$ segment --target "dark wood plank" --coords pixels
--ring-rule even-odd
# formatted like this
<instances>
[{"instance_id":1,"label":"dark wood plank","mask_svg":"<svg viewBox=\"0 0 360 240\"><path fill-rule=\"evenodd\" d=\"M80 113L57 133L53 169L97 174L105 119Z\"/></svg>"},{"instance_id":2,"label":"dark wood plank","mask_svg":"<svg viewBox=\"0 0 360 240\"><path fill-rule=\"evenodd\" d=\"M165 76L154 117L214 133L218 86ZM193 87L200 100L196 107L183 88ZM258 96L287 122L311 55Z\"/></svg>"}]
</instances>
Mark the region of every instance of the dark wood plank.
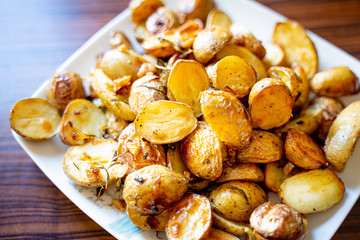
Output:
<instances>
[{"instance_id":1,"label":"dark wood plank","mask_svg":"<svg viewBox=\"0 0 360 240\"><path fill-rule=\"evenodd\" d=\"M12 0L10 1L0 1L0 30L2 34L0 38L0 73L2 86L0 90L0 224L0 238L29 239L39 238L54 239L114 239L110 235L88 217L54 186L32 161L14 140L9 129L8 116L10 107L18 100L30 96L46 78L52 75L56 68L100 28L127 7L129 0L35 0L31 1L23 0ZM258 0L262 3L288 17L298 21L309 29L360 59L360 1L354 0ZM360 239L360 202L358 201L333 239Z\"/></svg>"}]
</instances>

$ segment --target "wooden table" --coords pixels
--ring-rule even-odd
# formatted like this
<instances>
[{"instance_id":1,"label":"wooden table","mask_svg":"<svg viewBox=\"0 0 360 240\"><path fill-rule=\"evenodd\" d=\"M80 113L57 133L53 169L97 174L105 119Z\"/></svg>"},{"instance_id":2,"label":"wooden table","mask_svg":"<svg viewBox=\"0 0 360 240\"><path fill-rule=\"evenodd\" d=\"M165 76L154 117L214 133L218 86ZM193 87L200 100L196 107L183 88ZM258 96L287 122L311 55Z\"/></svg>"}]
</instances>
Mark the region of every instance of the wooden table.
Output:
<instances>
[{"instance_id":1,"label":"wooden table","mask_svg":"<svg viewBox=\"0 0 360 240\"><path fill-rule=\"evenodd\" d=\"M1 81L0 94L0 205L0 238L32 239L37 238L56 239L75 239L79 238L94 239L113 239L110 235L88 217L55 187L20 147L15 141L11 134L8 119L9 110L14 103L20 99L29 97L45 79L52 75L56 68L87 40L92 35L110 20L127 7L129 0L1 0L0 4L0 77ZM288 17L297 20L309 29L360 59L360 1L356 0L260 0L260 2ZM358 201L336 234L333 239L360 239L360 202Z\"/></svg>"}]
</instances>

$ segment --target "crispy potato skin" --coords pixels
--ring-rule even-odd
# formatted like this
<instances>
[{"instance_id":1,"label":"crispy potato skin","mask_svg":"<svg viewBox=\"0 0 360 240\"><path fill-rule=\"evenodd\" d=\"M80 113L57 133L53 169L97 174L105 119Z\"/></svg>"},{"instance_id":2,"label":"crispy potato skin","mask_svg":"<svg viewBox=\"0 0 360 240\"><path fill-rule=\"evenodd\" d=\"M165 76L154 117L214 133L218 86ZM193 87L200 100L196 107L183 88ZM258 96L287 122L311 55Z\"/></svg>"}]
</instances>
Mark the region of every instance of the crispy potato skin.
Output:
<instances>
[{"instance_id":1,"label":"crispy potato skin","mask_svg":"<svg viewBox=\"0 0 360 240\"><path fill-rule=\"evenodd\" d=\"M227 151L223 143L217 138L215 134L211 129L205 122L199 121L196 129L189 135L186 138L182 143L181 147L182 159L189 170L196 176L204 179L208 179L212 181L216 180L221 174L223 169L223 160L224 156L223 152Z\"/></svg>"},{"instance_id":2,"label":"crispy potato skin","mask_svg":"<svg viewBox=\"0 0 360 240\"><path fill-rule=\"evenodd\" d=\"M248 221L253 210L259 205L267 201L267 196L263 189L255 183L242 181L231 181L223 184L218 187L211 192L209 198L212 204L214 211L222 216L227 219L235 221L239 221L243 222Z\"/></svg>"},{"instance_id":3,"label":"crispy potato skin","mask_svg":"<svg viewBox=\"0 0 360 240\"><path fill-rule=\"evenodd\" d=\"M324 151L327 159L330 163L333 168L337 171L343 171L345 167L346 163L351 155L356 142L359 136L360 132L360 101L356 101L349 105L339 113L337 117L334 121L331 126L325 142Z\"/></svg>"},{"instance_id":4,"label":"crispy potato skin","mask_svg":"<svg viewBox=\"0 0 360 240\"><path fill-rule=\"evenodd\" d=\"M309 86L309 82L307 78L304 70L299 63L295 63L291 65L291 68L297 76L298 78L298 92L299 92L294 104L293 109L295 111L297 111L303 108L306 104L308 100L310 88Z\"/></svg>"},{"instance_id":5,"label":"crispy potato skin","mask_svg":"<svg viewBox=\"0 0 360 240\"><path fill-rule=\"evenodd\" d=\"M146 230L161 231L165 231L165 227L168 220L169 214L170 213L169 209L162 212L163 213L157 214L144 214L127 206L126 209L127 214L129 218L135 225L141 229Z\"/></svg>"},{"instance_id":6,"label":"crispy potato skin","mask_svg":"<svg viewBox=\"0 0 360 240\"><path fill-rule=\"evenodd\" d=\"M60 112L64 111L64 110L68 103L75 99L82 98L86 98L85 90L82 84L82 80L77 73L69 72L57 74L52 77L49 83L46 93L47 98L50 103L58 108Z\"/></svg>"},{"instance_id":7,"label":"crispy potato skin","mask_svg":"<svg viewBox=\"0 0 360 240\"><path fill-rule=\"evenodd\" d=\"M171 207L176 202L182 198L187 189L187 181L181 174L177 173L170 169L161 165L151 165L138 170L132 173L126 177L123 192L123 197L129 207L144 214L158 214Z\"/></svg>"},{"instance_id":8,"label":"crispy potato skin","mask_svg":"<svg viewBox=\"0 0 360 240\"><path fill-rule=\"evenodd\" d=\"M169 219L165 230L167 236L169 240L177 240L183 239L200 240L205 238L209 233L211 228L212 222L212 211L209 199L204 196L196 194L189 194L182 199L174 205L170 212Z\"/></svg>"},{"instance_id":9,"label":"crispy potato skin","mask_svg":"<svg viewBox=\"0 0 360 240\"><path fill-rule=\"evenodd\" d=\"M324 170L318 169L311 170L307 172L300 173L286 179L281 185L278 193L280 201L304 214L312 213L324 211L330 208L341 201L345 190L345 186L341 180L330 168Z\"/></svg>"},{"instance_id":10,"label":"crispy potato skin","mask_svg":"<svg viewBox=\"0 0 360 240\"><path fill-rule=\"evenodd\" d=\"M255 83L249 94L249 110L251 118L254 124L258 127L265 130L281 126L288 122L291 116L294 99L288 87L281 80L277 79L269 78L265 78Z\"/></svg>"},{"instance_id":11,"label":"crispy potato skin","mask_svg":"<svg viewBox=\"0 0 360 240\"><path fill-rule=\"evenodd\" d=\"M238 164L234 166L224 166L223 171L221 175L216 181L217 183L221 183L229 181L238 180L244 181L263 182L264 180L264 175L262 171L256 164L246 163L244 164Z\"/></svg>"},{"instance_id":12,"label":"crispy potato skin","mask_svg":"<svg viewBox=\"0 0 360 240\"><path fill-rule=\"evenodd\" d=\"M135 171L144 167L156 164L166 166L166 158L164 148L160 145L156 145L142 138L135 130L134 123L130 123L122 132L119 136L118 141L119 145L117 150L118 160L119 162L123 162L128 164L130 168L130 171Z\"/></svg>"},{"instance_id":13,"label":"crispy potato skin","mask_svg":"<svg viewBox=\"0 0 360 240\"><path fill-rule=\"evenodd\" d=\"M285 145L285 150L286 158L294 164L299 167L306 169L314 169L323 167L328 165L323 151L311 137L302 132L295 129L289 129L286 136Z\"/></svg>"},{"instance_id":14,"label":"crispy potato skin","mask_svg":"<svg viewBox=\"0 0 360 240\"><path fill-rule=\"evenodd\" d=\"M181 23L185 22L186 20L193 19L199 19L203 22L205 23L206 17L207 19L208 14L213 7L214 5L214 1L212 0L181 0L183 1L179 1L179 3L177 6L177 15L180 22Z\"/></svg>"},{"instance_id":15,"label":"crispy potato skin","mask_svg":"<svg viewBox=\"0 0 360 240\"><path fill-rule=\"evenodd\" d=\"M252 135L249 146L243 150L237 153L237 158L238 162L247 163L265 163L272 162L280 160L283 154L284 150L284 146L282 141L279 137L272 133L260 130L253 130Z\"/></svg>"},{"instance_id":16,"label":"crispy potato skin","mask_svg":"<svg viewBox=\"0 0 360 240\"><path fill-rule=\"evenodd\" d=\"M134 23L138 23L145 20L160 7L164 5L161 0L131 0L129 4L129 7L131 11L132 15L132 20Z\"/></svg>"}]
</instances>

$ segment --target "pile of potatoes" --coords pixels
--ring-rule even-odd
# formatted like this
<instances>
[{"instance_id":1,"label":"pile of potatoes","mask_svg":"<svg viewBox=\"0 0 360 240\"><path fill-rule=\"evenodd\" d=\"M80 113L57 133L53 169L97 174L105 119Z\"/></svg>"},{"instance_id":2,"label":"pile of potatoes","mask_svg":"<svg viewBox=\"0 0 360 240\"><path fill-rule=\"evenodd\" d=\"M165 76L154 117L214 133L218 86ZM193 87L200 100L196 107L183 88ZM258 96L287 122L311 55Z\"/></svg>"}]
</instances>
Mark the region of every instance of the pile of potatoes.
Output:
<instances>
[{"instance_id":1,"label":"pile of potatoes","mask_svg":"<svg viewBox=\"0 0 360 240\"><path fill-rule=\"evenodd\" d=\"M318 56L314 45L303 27L294 21L276 23L271 43L262 44L245 25L233 22L226 14L215 7L213 0L181 0L176 10L169 9L159 0L131 0L129 7L134 25L134 34L144 50L138 54L123 33L115 32L110 38L111 50L99 54L96 65L86 79L90 82L89 94L85 94L82 79L78 74L69 72L54 75L47 90L47 100L35 98L21 100L12 108L10 116L11 127L20 135L32 140L47 140L58 132L62 141L70 146L63 159L63 170L77 184L98 188L98 198L109 184L116 183L113 205L120 210L125 210L133 223L143 230L166 231L168 239L237 239L244 234L249 239L300 239L306 232L307 220L304 214L325 211L341 201L345 190L344 184L334 171L343 171L358 138L360 130L360 100L345 107L337 97L359 93L359 80L348 67L341 66L318 72ZM278 193L280 204L268 202L268 191Z\"/></svg>"}]
</instances>

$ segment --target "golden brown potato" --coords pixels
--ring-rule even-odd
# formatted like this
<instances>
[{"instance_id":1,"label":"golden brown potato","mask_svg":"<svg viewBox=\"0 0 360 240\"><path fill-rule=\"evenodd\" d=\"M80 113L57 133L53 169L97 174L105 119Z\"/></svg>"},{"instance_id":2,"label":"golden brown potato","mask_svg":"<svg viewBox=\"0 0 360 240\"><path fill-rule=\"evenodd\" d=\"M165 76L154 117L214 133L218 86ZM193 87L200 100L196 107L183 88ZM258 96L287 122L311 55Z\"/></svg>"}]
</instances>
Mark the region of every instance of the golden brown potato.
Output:
<instances>
[{"instance_id":1,"label":"golden brown potato","mask_svg":"<svg viewBox=\"0 0 360 240\"><path fill-rule=\"evenodd\" d=\"M214 5L214 1L212 0L183 0L179 2L177 6L177 14L180 22L182 23L190 19L200 19L204 23L210 11L213 7Z\"/></svg>"},{"instance_id":2,"label":"golden brown potato","mask_svg":"<svg viewBox=\"0 0 360 240\"><path fill-rule=\"evenodd\" d=\"M240 239L231 234L226 232L219 229L213 228L212 227L208 236L203 239L206 240L220 240L218 239L225 240L240 240Z\"/></svg>"},{"instance_id":3,"label":"golden brown potato","mask_svg":"<svg viewBox=\"0 0 360 240\"><path fill-rule=\"evenodd\" d=\"M253 130L252 135L249 146L243 150L237 153L237 160L242 163L264 163L273 162L281 159L284 151L284 148L282 140L274 134L269 132L258 130Z\"/></svg>"},{"instance_id":4,"label":"golden brown potato","mask_svg":"<svg viewBox=\"0 0 360 240\"><path fill-rule=\"evenodd\" d=\"M117 141L110 139L99 139L80 146L75 146L68 149L63 159L63 169L68 177L78 184L89 187L99 187L101 186L105 188L117 179L122 177L127 173L128 167L127 165L118 164L111 166L113 162L113 156L117 146Z\"/></svg>"},{"instance_id":5,"label":"golden brown potato","mask_svg":"<svg viewBox=\"0 0 360 240\"><path fill-rule=\"evenodd\" d=\"M127 49L133 49L133 47L131 43L123 32L120 32L117 31L113 32L109 39L110 45L111 48L114 49L121 46L125 45Z\"/></svg>"},{"instance_id":6,"label":"golden brown potato","mask_svg":"<svg viewBox=\"0 0 360 240\"><path fill-rule=\"evenodd\" d=\"M231 20L227 14L215 8L209 12L209 13L206 20L206 24L205 26L206 28L210 28L213 26L218 26L227 29L229 29L232 24Z\"/></svg>"},{"instance_id":7,"label":"golden brown potato","mask_svg":"<svg viewBox=\"0 0 360 240\"><path fill-rule=\"evenodd\" d=\"M130 220L139 228L145 230L161 231L165 231L165 227L168 220L170 210L166 210L159 214L144 214L127 206L126 209L127 214Z\"/></svg>"},{"instance_id":8,"label":"golden brown potato","mask_svg":"<svg viewBox=\"0 0 360 240\"><path fill-rule=\"evenodd\" d=\"M164 5L161 0L131 0L129 4L129 9L131 10L131 14L132 20L134 23L138 23L147 19L152 13L156 11L156 9L163 6Z\"/></svg>"},{"instance_id":9,"label":"golden brown potato","mask_svg":"<svg viewBox=\"0 0 360 240\"><path fill-rule=\"evenodd\" d=\"M329 169L324 170L316 169L306 172L297 174L285 180L280 187L278 195L279 194L280 201L304 214L324 211L330 208L342 200L345 188L343 183L333 171Z\"/></svg>"},{"instance_id":10,"label":"golden brown potato","mask_svg":"<svg viewBox=\"0 0 360 240\"><path fill-rule=\"evenodd\" d=\"M182 198L187 189L187 181L181 174L177 173L170 169L161 165L151 165L138 170L130 174L126 177L123 192L123 197L127 204L127 206L144 214L158 214L171 207L176 202Z\"/></svg>"},{"instance_id":11,"label":"golden brown potato","mask_svg":"<svg viewBox=\"0 0 360 240\"><path fill-rule=\"evenodd\" d=\"M206 121L219 139L221 141L231 148L242 149L249 145L252 131L252 125L245 108L241 102L232 94L219 90L207 90L201 93L201 110Z\"/></svg>"},{"instance_id":12,"label":"golden brown potato","mask_svg":"<svg viewBox=\"0 0 360 240\"><path fill-rule=\"evenodd\" d=\"M211 192L209 198L211 202L214 212L219 214L225 218L230 220L237 221L245 222L249 220L251 214L254 209L261 204L267 201L267 196L263 189L256 184L251 182L232 181L223 184L218 187Z\"/></svg>"},{"instance_id":13,"label":"golden brown potato","mask_svg":"<svg viewBox=\"0 0 360 240\"><path fill-rule=\"evenodd\" d=\"M152 15L147 18L146 23L146 27L149 32L156 35L157 34L168 31L178 26L178 20L175 14L171 9L164 7L159 7Z\"/></svg>"},{"instance_id":14,"label":"golden brown potato","mask_svg":"<svg viewBox=\"0 0 360 240\"><path fill-rule=\"evenodd\" d=\"M324 151L327 159L330 163L333 168L337 171L342 171L345 167L346 163L351 155L356 142L359 136L360 132L360 100L352 103L342 110L334 121L331 126L325 142Z\"/></svg>"},{"instance_id":15,"label":"golden brown potato","mask_svg":"<svg viewBox=\"0 0 360 240\"><path fill-rule=\"evenodd\" d=\"M63 115L59 135L62 142L68 145L80 145L95 139L100 138L104 135L106 127L106 121L104 113L97 107L89 101L84 99L78 99L71 101L66 108Z\"/></svg>"},{"instance_id":16,"label":"golden brown potato","mask_svg":"<svg viewBox=\"0 0 360 240\"><path fill-rule=\"evenodd\" d=\"M275 66L268 69L268 76L271 78L275 78L279 79L285 83L290 90L295 99L297 99L299 92L299 81L297 76L293 70L289 68L285 67L284 67Z\"/></svg>"},{"instance_id":17,"label":"golden brown potato","mask_svg":"<svg viewBox=\"0 0 360 240\"><path fill-rule=\"evenodd\" d=\"M177 240L185 239L200 240L205 238L209 233L211 228L212 222L212 211L209 199L207 197L196 194L189 194L182 199L174 205L170 212L169 219L166 226L166 234L169 240Z\"/></svg>"},{"instance_id":18,"label":"golden brown potato","mask_svg":"<svg viewBox=\"0 0 360 240\"><path fill-rule=\"evenodd\" d=\"M295 63L291 65L291 69L294 71L298 78L298 90L299 92L294 103L293 110L297 111L298 110L302 109L306 104L307 103L310 89L308 80L305 73L303 68L297 63Z\"/></svg>"},{"instance_id":19,"label":"golden brown potato","mask_svg":"<svg viewBox=\"0 0 360 240\"><path fill-rule=\"evenodd\" d=\"M266 69L262 61L256 55L246 48L241 46L230 44L228 44L219 51L216 55L216 59L219 60L226 56L229 56L234 55L242 58L246 60L255 70L257 74L257 79L259 80L265 78L267 74Z\"/></svg>"},{"instance_id":20,"label":"golden brown potato","mask_svg":"<svg viewBox=\"0 0 360 240\"><path fill-rule=\"evenodd\" d=\"M199 32L195 39L193 43L193 53L196 60L203 64L205 64L213 58L225 45L229 40L231 35L228 30L221 27L215 26L210 27L212 28L206 28Z\"/></svg>"},{"instance_id":21,"label":"golden brown potato","mask_svg":"<svg viewBox=\"0 0 360 240\"><path fill-rule=\"evenodd\" d=\"M146 75L141 78L135 81L131 86L129 98L129 105L131 109L135 114L139 114L144 107L150 103L160 100L166 100L166 89L164 85L160 80L158 76L152 75Z\"/></svg>"},{"instance_id":22,"label":"golden brown potato","mask_svg":"<svg viewBox=\"0 0 360 240\"><path fill-rule=\"evenodd\" d=\"M285 150L286 158L291 162L297 166L306 169L314 169L324 167L328 165L323 151L311 137L302 132L295 129L289 129L286 136L285 145Z\"/></svg>"},{"instance_id":23,"label":"golden brown potato","mask_svg":"<svg viewBox=\"0 0 360 240\"><path fill-rule=\"evenodd\" d=\"M107 123L106 132L106 133L112 137L112 138L117 139L120 134L123 130L128 124L128 122L122 119L117 119L111 110L107 109L105 111L106 125Z\"/></svg>"},{"instance_id":24,"label":"golden brown potato","mask_svg":"<svg viewBox=\"0 0 360 240\"><path fill-rule=\"evenodd\" d=\"M51 104L58 108L61 112L64 110L68 103L75 99L82 98L86 98L85 90L82 84L82 80L77 73L67 72L68 73L57 74L52 77L47 88L46 92L46 96L50 104Z\"/></svg>"},{"instance_id":25,"label":"golden brown potato","mask_svg":"<svg viewBox=\"0 0 360 240\"><path fill-rule=\"evenodd\" d=\"M317 71L318 63L318 57L316 49L310 38L308 36L305 29L298 23L294 21L287 21L285 22L280 22L276 24L273 35L273 42L277 43L281 45L285 52L285 65L289 66L297 61L303 68L308 79L311 79Z\"/></svg>"},{"instance_id":26,"label":"golden brown potato","mask_svg":"<svg viewBox=\"0 0 360 240\"><path fill-rule=\"evenodd\" d=\"M291 116L294 99L289 88L285 84L285 83L278 79L269 78L265 78L257 82L253 87L250 92L249 97L249 110L251 118L254 124L258 127L265 130L281 126L288 122Z\"/></svg>"},{"instance_id":27,"label":"golden brown potato","mask_svg":"<svg viewBox=\"0 0 360 240\"><path fill-rule=\"evenodd\" d=\"M208 179L212 181L216 180L221 174L223 169L223 162L224 156L223 152L227 151L223 143L217 138L215 134L211 129L205 122L199 121L196 129L189 135L183 140L181 147L182 159L187 167L191 173L200 178L204 179Z\"/></svg>"},{"instance_id":28,"label":"golden brown potato","mask_svg":"<svg viewBox=\"0 0 360 240\"><path fill-rule=\"evenodd\" d=\"M171 101L161 100L149 104L138 114L134 122L136 131L143 137L154 144L174 143L183 139L195 129L197 125L197 119L189 106L185 104Z\"/></svg>"},{"instance_id":29,"label":"golden brown potato","mask_svg":"<svg viewBox=\"0 0 360 240\"><path fill-rule=\"evenodd\" d=\"M27 98L19 101L13 106L11 110L9 119L11 127L16 133L30 140L34 140L36 141L48 139L54 136L58 130L59 125L61 121L61 117L58 112L56 108L47 101L43 99L39 98Z\"/></svg>"},{"instance_id":30,"label":"golden brown potato","mask_svg":"<svg viewBox=\"0 0 360 240\"><path fill-rule=\"evenodd\" d=\"M356 94L360 91L359 80L355 74L347 67L340 66L342 67L336 67L326 70L319 72L311 79L310 84L311 90L317 94L323 96L334 97L338 97L346 95Z\"/></svg>"},{"instance_id":31,"label":"golden brown potato","mask_svg":"<svg viewBox=\"0 0 360 240\"><path fill-rule=\"evenodd\" d=\"M150 35L146 37L142 43L142 47L146 53L152 55L156 57L163 58L169 57L172 55L176 53L176 51L171 44L165 41L161 41L154 35Z\"/></svg>"},{"instance_id":32,"label":"golden brown potato","mask_svg":"<svg viewBox=\"0 0 360 240\"><path fill-rule=\"evenodd\" d=\"M284 167L280 160L275 162L273 162L265 164L264 172L265 178L264 182L267 188L268 189L273 192L277 193L280 187L280 186L283 182L288 176L284 173L283 168Z\"/></svg>"},{"instance_id":33,"label":"golden brown potato","mask_svg":"<svg viewBox=\"0 0 360 240\"><path fill-rule=\"evenodd\" d=\"M215 88L232 93L238 98L244 97L248 95L252 87L256 83L257 79L256 73L252 66L243 59L237 56L226 56L217 62L212 68L212 74L209 74Z\"/></svg>"},{"instance_id":34,"label":"golden brown potato","mask_svg":"<svg viewBox=\"0 0 360 240\"><path fill-rule=\"evenodd\" d=\"M180 149L181 147L180 142L176 142L178 143L171 144L167 150L166 154L167 166L168 167L176 172L181 174L185 176L186 178L190 178L191 173L190 172L183 161L181 155L182 154Z\"/></svg>"},{"instance_id":35,"label":"golden brown potato","mask_svg":"<svg viewBox=\"0 0 360 240\"><path fill-rule=\"evenodd\" d=\"M135 131L134 123L130 123L122 132L118 138L117 161L121 163L126 163L129 165L130 171L134 171L142 168L148 166L157 164L166 166L166 160L164 148L160 145L155 145L144 139Z\"/></svg>"},{"instance_id":36,"label":"golden brown potato","mask_svg":"<svg viewBox=\"0 0 360 240\"><path fill-rule=\"evenodd\" d=\"M237 180L259 182L263 182L264 180L264 175L262 171L257 165L253 164L246 163L244 164L238 164L234 166L224 166L221 176L216 180L217 183L221 183L229 181Z\"/></svg>"},{"instance_id":37,"label":"golden brown potato","mask_svg":"<svg viewBox=\"0 0 360 240\"><path fill-rule=\"evenodd\" d=\"M248 224L240 222L237 222L231 221L213 212L212 214L213 220L213 226L214 226L227 232L235 235L236 236L242 236L246 235L247 239L251 240L255 240L256 239L252 229Z\"/></svg>"},{"instance_id":38,"label":"golden brown potato","mask_svg":"<svg viewBox=\"0 0 360 240\"><path fill-rule=\"evenodd\" d=\"M200 191L204 189L210 185L211 183L211 181L206 179L196 178L195 179L188 182L188 190L191 191ZM194 178L194 176L190 177L193 178Z\"/></svg>"},{"instance_id":39,"label":"golden brown potato","mask_svg":"<svg viewBox=\"0 0 360 240\"><path fill-rule=\"evenodd\" d=\"M315 98L314 103L314 105L322 109L323 111L321 124L320 125L316 132L316 137L322 142L324 142L328 133L329 130L333 122L339 113L344 109L344 105L338 99L327 97L318 97L320 98Z\"/></svg>"},{"instance_id":40,"label":"golden brown potato","mask_svg":"<svg viewBox=\"0 0 360 240\"><path fill-rule=\"evenodd\" d=\"M302 233L305 233L307 224L303 223L307 221L305 216L301 214L295 209L288 206L284 204L277 204L271 201L262 204L255 209L251 215L250 220L250 225L254 228L255 232L266 239L274 239L283 240L294 239L298 239Z\"/></svg>"},{"instance_id":41,"label":"golden brown potato","mask_svg":"<svg viewBox=\"0 0 360 240\"><path fill-rule=\"evenodd\" d=\"M146 27L146 23L147 22L143 21L136 24L135 23L134 32L134 36L138 42L142 43L147 37L151 35L149 31L148 31Z\"/></svg>"},{"instance_id":42,"label":"golden brown potato","mask_svg":"<svg viewBox=\"0 0 360 240\"><path fill-rule=\"evenodd\" d=\"M173 101L185 103L191 107L196 117L201 116L200 93L210 87L210 81L205 69L203 65L193 60L185 60L181 59L176 62L171 71L168 79L167 86L167 90L169 99Z\"/></svg>"},{"instance_id":43,"label":"golden brown potato","mask_svg":"<svg viewBox=\"0 0 360 240\"><path fill-rule=\"evenodd\" d=\"M285 53L281 46L279 44L275 43L268 43L263 45L266 51L266 53L263 59L262 60L264 64L267 69L273 66L280 66L284 65L285 59Z\"/></svg>"}]
</instances>

